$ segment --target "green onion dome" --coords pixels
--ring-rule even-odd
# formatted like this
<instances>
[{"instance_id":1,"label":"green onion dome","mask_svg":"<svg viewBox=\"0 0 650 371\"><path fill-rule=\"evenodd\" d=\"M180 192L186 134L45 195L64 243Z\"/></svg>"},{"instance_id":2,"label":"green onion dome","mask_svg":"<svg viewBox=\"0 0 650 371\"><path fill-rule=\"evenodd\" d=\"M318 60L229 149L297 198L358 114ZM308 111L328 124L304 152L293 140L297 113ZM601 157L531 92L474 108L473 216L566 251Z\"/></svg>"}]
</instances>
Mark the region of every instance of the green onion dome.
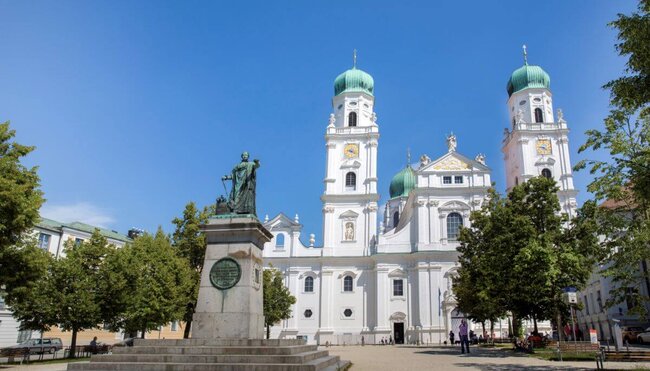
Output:
<instances>
[{"instance_id":1,"label":"green onion dome","mask_svg":"<svg viewBox=\"0 0 650 371\"><path fill-rule=\"evenodd\" d=\"M352 68L339 75L335 80L334 84L335 96L342 93L353 92L362 92L372 96L374 89L374 80L371 75L355 67Z\"/></svg>"},{"instance_id":2,"label":"green onion dome","mask_svg":"<svg viewBox=\"0 0 650 371\"><path fill-rule=\"evenodd\" d=\"M393 177L391 181L389 190L390 198L400 197L404 196L408 196L409 192L415 188L416 188L416 175L414 171L409 164L407 166Z\"/></svg>"},{"instance_id":3,"label":"green onion dome","mask_svg":"<svg viewBox=\"0 0 650 371\"><path fill-rule=\"evenodd\" d=\"M539 66L530 65L526 64L513 72L507 84L508 95L510 96L514 93L529 88L543 88L550 89L550 76Z\"/></svg>"}]
</instances>

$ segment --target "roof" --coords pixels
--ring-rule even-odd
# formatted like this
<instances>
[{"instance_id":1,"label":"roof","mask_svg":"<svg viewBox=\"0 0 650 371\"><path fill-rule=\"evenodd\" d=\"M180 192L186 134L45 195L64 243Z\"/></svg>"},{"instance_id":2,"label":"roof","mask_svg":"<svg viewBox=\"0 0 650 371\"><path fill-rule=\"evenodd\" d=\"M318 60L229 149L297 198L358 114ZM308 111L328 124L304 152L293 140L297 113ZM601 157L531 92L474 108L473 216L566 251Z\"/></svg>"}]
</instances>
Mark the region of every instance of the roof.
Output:
<instances>
[{"instance_id":1,"label":"roof","mask_svg":"<svg viewBox=\"0 0 650 371\"><path fill-rule=\"evenodd\" d=\"M123 235L116 231L98 227L90 225L85 223L79 222L64 223L55 221L51 219L41 218L36 225L42 228L62 232L63 228L73 229L75 230L92 234L95 229L99 229L100 232L104 237L124 242L129 242L133 241L127 236Z\"/></svg>"},{"instance_id":2,"label":"roof","mask_svg":"<svg viewBox=\"0 0 650 371\"><path fill-rule=\"evenodd\" d=\"M507 84L507 91L509 96L516 92L529 88L541 88L550 89L550 77L540 66L530 65L526 64L513 72Z\"/></svg>"},{"instance_id":3,"label":"roof","mask_svg":"<svg viewBox=\"0 0 650 371\"><path fill-rule=\"evenodd\" d=\"M371 75L355 67L342 73L335 79L334 85L335 95L336 96L342 93L357 92L365 93L373 96L374 88L374 80Z\"/></svg>"},{"instance_id":4,"label":"roof","mask_svg":"<svg viewBox=\"0 0 650 371\"><path fill-rule=\"evenodd\" d=\"M417 184L416 176L414 171L409 164L399 172L392 178L389 189L390 198L405 197L409 194L412 189L416 188Z\"/></svg>"}]
</instances>

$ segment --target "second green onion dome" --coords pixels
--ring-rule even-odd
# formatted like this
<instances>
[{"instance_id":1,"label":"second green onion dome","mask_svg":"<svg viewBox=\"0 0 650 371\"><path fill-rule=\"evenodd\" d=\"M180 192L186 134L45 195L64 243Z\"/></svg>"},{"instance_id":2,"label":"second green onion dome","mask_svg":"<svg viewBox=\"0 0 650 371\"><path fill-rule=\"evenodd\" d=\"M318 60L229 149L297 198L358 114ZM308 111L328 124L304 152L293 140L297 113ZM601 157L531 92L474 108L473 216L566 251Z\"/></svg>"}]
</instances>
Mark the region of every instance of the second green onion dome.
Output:
<instances>
[{"instance_id":1,"label":"second green onion dome","mask_svg":"<svg viewBox=\"0 0 650 371\"><path fill-rule=\"evenodd\" d=\"M416 187L417 183L416 175L414 171L409 164L405 168L395 175L391 181L389 191L391 198L406 196Z\"/></svg>"},{"instance_id":2,"label":"second green onion dome","mask_svg":"<svg viewBox=\"0 0 650 371\"><path fill-rule=\"evenodd\" d=\"M355 67L352 68L339 75L335 80L334 84L335 96L342 93L353 92L362 92L373 96L374 86L374 80L371 75Z\"/></svg>"},{"instance_id":3,"label":"second green onion dome","mask_svg":"<svg viewBox=\"0 0 650 371\"><path fill-rule=\"evenodd\" d=\"M508 95L510 96L514 93L529 88L543 88L550 89L550 77L540 66L530 65L526 64L513 72L507 84Z\"/></svg>"}]
</instances>

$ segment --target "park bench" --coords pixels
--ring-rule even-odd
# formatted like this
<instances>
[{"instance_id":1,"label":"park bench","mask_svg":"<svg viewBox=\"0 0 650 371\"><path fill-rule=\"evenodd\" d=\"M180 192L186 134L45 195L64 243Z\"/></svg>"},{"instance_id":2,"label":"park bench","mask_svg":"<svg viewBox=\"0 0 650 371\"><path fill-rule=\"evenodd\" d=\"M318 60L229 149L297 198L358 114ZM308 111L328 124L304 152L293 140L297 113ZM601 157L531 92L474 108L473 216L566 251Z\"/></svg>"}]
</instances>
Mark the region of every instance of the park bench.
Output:
<instances>
[{"instance_id":1,"label":"park bench","mask_svg":"<svg viewBox=\"0 0 650 371\"><path fill-rule=\"evenodd\" d=\"M650 352L646 351L605 351L604 353L606 361L633 361L646 362L650 361Z\"/></svg>"},{"instance_id":2,"label":"park bench","mask_svg":"<svg viewBox=\"0 0 650 371\"><path fill-rule=\"evenodd\" d=\"M13 363L16 357L21 357L20 363L27 362L28 364L30 357L30 349L27 347L23 347L21 348L6 348L1 351L0 356L8 358L8 363Z\"/></svg>"}]
</instances>

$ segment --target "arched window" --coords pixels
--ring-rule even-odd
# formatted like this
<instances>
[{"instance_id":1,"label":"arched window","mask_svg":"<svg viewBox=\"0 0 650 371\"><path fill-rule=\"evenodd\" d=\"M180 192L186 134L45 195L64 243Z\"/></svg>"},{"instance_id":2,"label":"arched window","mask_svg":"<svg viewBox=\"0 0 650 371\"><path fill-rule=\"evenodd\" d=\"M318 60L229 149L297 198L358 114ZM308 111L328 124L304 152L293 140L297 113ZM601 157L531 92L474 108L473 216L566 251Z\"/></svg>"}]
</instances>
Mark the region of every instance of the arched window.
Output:
<instances>
[{"instance_id":1,"label":"arched window","mask_svg":"<svg viewBox=\"0 0 650 371\"><path fill-rule=\"evenodd\" d=\"M357 114L354 112L350 112L348 118L348 126L352 127L356 127L357 125Z\"/></svg>"},{"instance_id":2,"label":"arched window","mask_svg":"<svg viewBox=\"0 0 650 371\"><path fill-rule=\"evenodd\" d=\"M535 108L534 112L535 114L535 121L536 123L540 123L544 122L543 113L541 109L539 108Z\"/></svg>"},{"instance_id":3,"label":"arched window","mask_svg":"<svg viewBox=\"0 0 650 371\"><path fill-rule=\"evenodd\" d=\"M517 176L515 179L515 186L518 186L519 185L519 181Z\"/></svg>"},{"instance_id":4,"label":"arched window","mask_svg":"<svg viewBox=\"0 0 650 371\"><path fill-rule=\"evenodd\" d=\"M542 176L548 179L552 179L552 175L551 171L547 168L544 168L541 172Z\"/></svg>"},{"instance_id":5,"label":"arched window","mask_svg":"<svg viewBox=\"0 0 650 371\"><path fill-rule=\"evenodd\" d=\"M460 229L463 224L463 220L462 216L458 213L454 212L455 213L450 213L447 217L447 237L449 241L456 241L458 237Z\"/></svg>"},{"instance_id":6,"label":"arched window","mask_svg":"<svg viewBox=\"0 0 650 371\"><path fill-rule=\"evenodd\" d=\"M313 277L309 276L308 275L305 279L304 286L304 292L313 292L314 288L314 281Z\"/></svg>"},{"instance_id":7,"label":"arched window","mask_svg":"<svg viewBox=\"0 0 650 371\"><path fill-rule=\"evenodd\" d=\"M397 211L395 211L393 215L393 227L397 227L397 226L399 222L399 212Z\"/></svg>"},{"instance_id":8,"label":"arched window","mask_svg":"<svg viewBox=\"0 0 650 371\"><path fill-rule=\"evenodd\" d=\"M283 247L284 245L284 239L285 241L284 234L282 233L278 233L276 236L276 247Z\"/></svg>"},{"instance_id":9,"label":"arched window","mask_svg":"<svg viewBox=\"0 0 650 371\"><path fill-rule=\"evenodd\" d=\"M343 291L346 292L352 292L353 290L353 278L350 276L345 276L344 278L343 287Z\"/></svg>"},{"instance_id":10,"label":"arched window","mask_svg":"<svg viewBox=\"0 0 650 371\"><path fill-rule=\"evenodd\" d=\"M348 172L346 175L345 179L345 183L346 189L356 190L356 174L353 172Z\"/></svg>"}]
</instances>

